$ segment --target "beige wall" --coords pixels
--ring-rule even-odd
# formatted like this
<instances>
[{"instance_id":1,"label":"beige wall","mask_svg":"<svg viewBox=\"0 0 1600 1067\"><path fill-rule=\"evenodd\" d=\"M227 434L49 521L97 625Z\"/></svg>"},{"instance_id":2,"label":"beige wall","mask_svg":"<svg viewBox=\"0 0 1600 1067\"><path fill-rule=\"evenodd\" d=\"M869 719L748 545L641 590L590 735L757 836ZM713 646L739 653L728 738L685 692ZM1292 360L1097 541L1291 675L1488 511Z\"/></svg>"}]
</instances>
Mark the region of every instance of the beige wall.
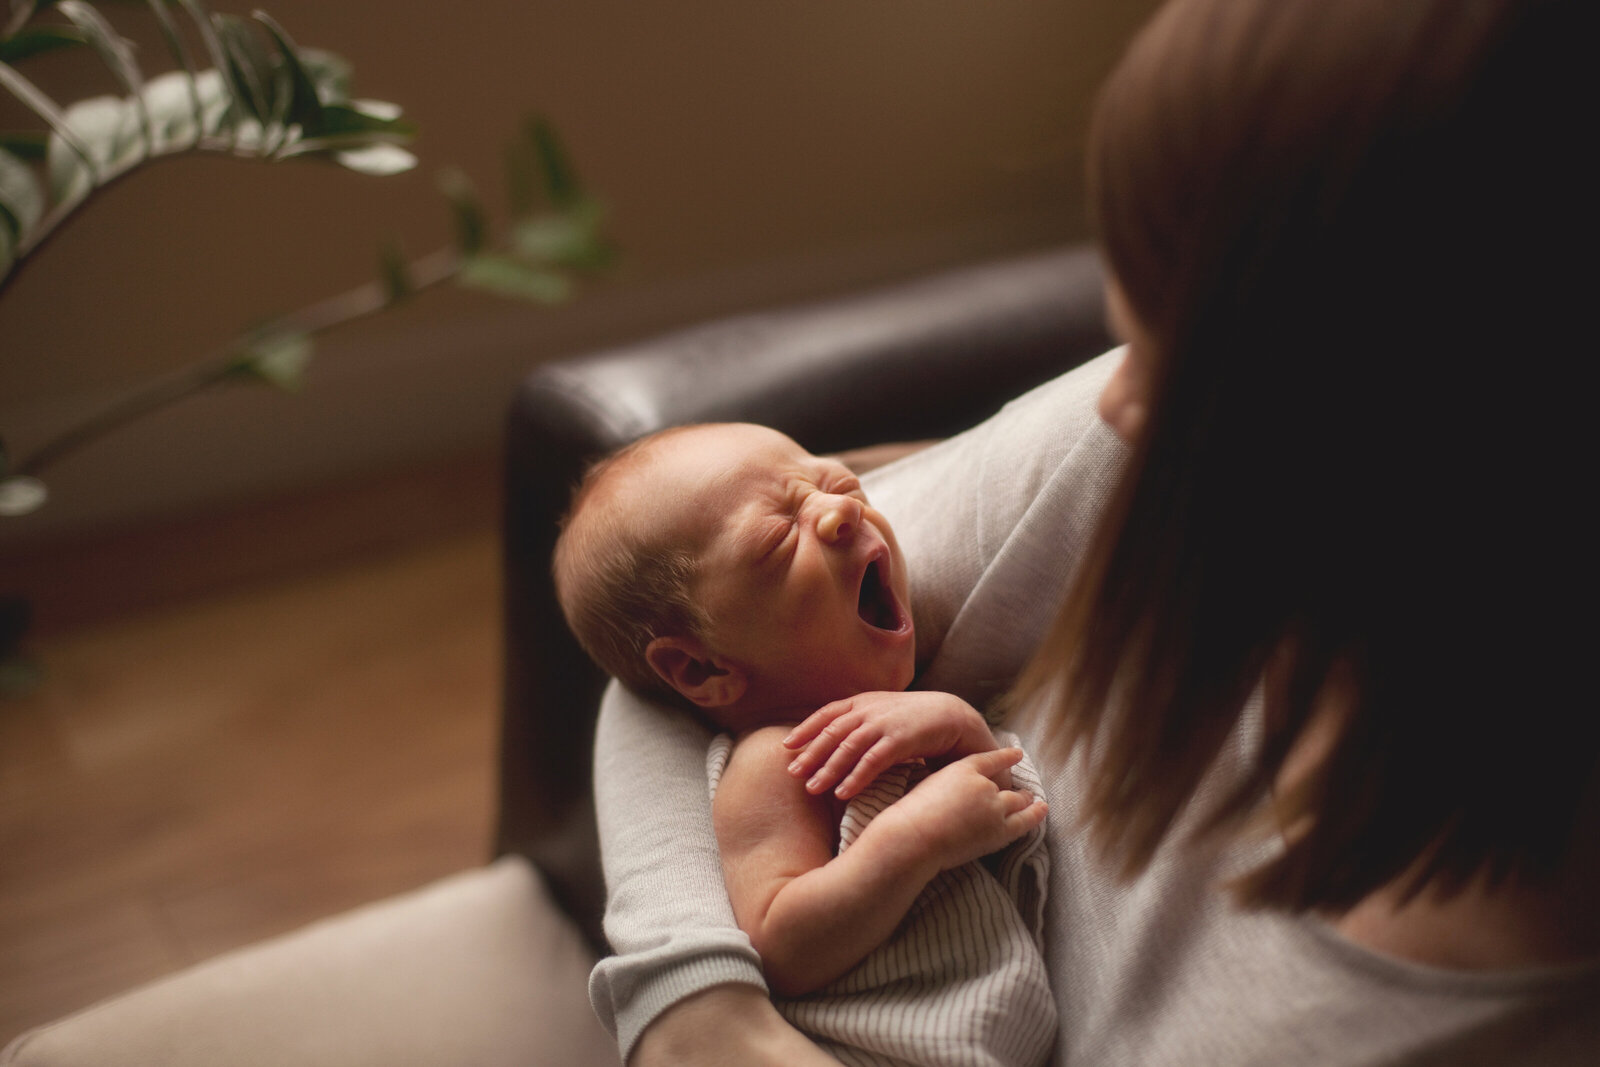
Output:
<instances>
[{"instance_id":1,"label":"beige wall","mask_svg":"<svg viewBox=\"0 0 1600 1067\"><path fill-rule=\"evenodd\" d=\"M106 192L30 266L0 302L0 428L17 452L116 389L202 353L268 312L292 309L370 278L377 244L392 233L414 254L443 242L449 226L433 175L456 163L497 196L501 147L523 113L536 108L555 118L588 180L611 204L623 257L614 277L570 306L546 312L452 291L325 338L306 394L235 391L190 403L117 436L55 470L53 504L33 520L0 520L0 546L151 514L172 512L494 443L511 386L530 363L744 307L778 303L1082 236L1081 150L1091 92L1154 0L678 0L492 0L453 6L430 0L264 0L300 44L338 50L355 63L357 95L400 101L421 127L421 168L401 178L371 179L312 164L266 167L209 159L159 163ZM66 100L85 93L83 63L39 74ZM128 27L144 16L131 6L108 7ZM144 52L153 71L166 66L153 40ZM214 8L243 12L251 5L215 0Z\"/></svg>"}]
</instances>

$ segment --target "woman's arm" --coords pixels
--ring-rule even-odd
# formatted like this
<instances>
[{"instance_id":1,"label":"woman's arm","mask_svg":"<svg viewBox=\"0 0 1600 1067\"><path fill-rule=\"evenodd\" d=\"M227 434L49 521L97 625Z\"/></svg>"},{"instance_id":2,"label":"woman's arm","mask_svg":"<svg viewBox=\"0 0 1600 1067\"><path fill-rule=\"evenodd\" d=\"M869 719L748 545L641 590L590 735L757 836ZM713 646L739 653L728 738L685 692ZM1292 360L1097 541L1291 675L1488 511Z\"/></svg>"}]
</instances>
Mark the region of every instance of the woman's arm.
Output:
<instances>
[{"instance_id":1,"label":"woman's arm","mask_svg":"<svg viewBox=\"0 0 1600 1067\"><path fill-rule=\"evenodd\" d=\"M709 988L682 1001L662 1015L643 1032L628 1067L682 1067L693 1064L763 1067L838 1067L838 1062L820 1050L784 1020L763 991L747 985L725 985Z\"/></svg>"},{"instance_id":2,"label":"woman's arm","mask_svg":"<svg viewBox=\"0 0 1600 1067\"><path fill-rule=\"evenodd\" d=\"M616 954L601 960L590 977L590 1003L627 1058L647 1025L669 1006L713 986L743 984L766 996L759 958L733 920L713 831L704 763L711 733L684 713L647 703L613 683L602 700L596 732L594 783L602 859L608 891L605 932Z\"/></svg>"},{"instance_id":3,"label":"woman's arm","mask_svg":"<svg viewBox=\"0 0 1600 1067\"><path fill-rule=\"evenodd\" d=\"M1033 529L1032 500L1055 479L1101 480L1118 457L1114 438L1095 417L1095 398L1113 363L1102 357L1032 392L978 428L867 475L867 491L893 522L912 571L920 663L933 662L919 685L955 692L978 707L1016 672L1059 599L1059 593L1038 593L1039 606L980 596L997 561L1027 550L1026 539L1035 538L1031 556L1059 561L1062 545L1093 527L1092 506L1069 528ZM591 980L591 1001L628 1055L648 1026L664 1025L682 1037L695 1031L677 1026L673 1006L707 990L735 982L765 997L758 958L733 920L715 847L703 762L709 735L679 714L651 708L613 686L603 706L596 741L596 796L608 890L606 934L619 954L601 962ZM706 1040L729 1038L726 1025ZM1030 580L1007 583L1010 588L1027 588Z\"/></svg>"}]
</instances>

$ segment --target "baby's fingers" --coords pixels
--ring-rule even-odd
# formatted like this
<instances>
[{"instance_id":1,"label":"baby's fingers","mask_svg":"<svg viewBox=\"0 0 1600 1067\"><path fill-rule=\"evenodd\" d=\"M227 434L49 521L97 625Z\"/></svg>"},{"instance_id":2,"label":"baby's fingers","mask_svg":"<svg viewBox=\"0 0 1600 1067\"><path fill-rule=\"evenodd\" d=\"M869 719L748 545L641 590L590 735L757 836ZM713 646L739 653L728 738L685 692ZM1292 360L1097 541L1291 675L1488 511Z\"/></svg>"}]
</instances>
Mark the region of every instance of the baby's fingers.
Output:
<instances>
[{"instance_id":1,"label":"baby's fingers","mask_svg":"<svg viewBox=\"0 0 1600 1067\"><path fill-rule=\"evenodd\" d=\"M831 752L827 752L825 761L806 782L806 790L816 796L848 778L858 779L863 770L871 770L864 781L870 781L878 772L871 769L882 762L886 740L881 731L871 724L861 724L835 745L828 741ZM841 784L838 794L842 799L849 799ZM813 747L821 746L827 740L826 735L814 743ZM805 755L812 755L810 748ZM795 765L791 764L792 773Z\"/></svg>"},{"instance_id":2,"label":"baby's fingers","mask_svg":"<svg viewBox=\"0 0 1600 1067\"><path fill-rule=\"evenodd\" d=\"M867 787L882 773L902 760L902 755L897 752L893 738L881 737L854 765L835 789L835 795L842 800L849 800ZM827 788L827 784L822 784L814 793Z\"/></svg>"},{"instance_id":3,"label":"baby's fingers","mask_svg":"<svg viewBox=\"0 0 1600 1067\"><path fill-rule=\"evenodd\" d=\"M1048 804L1043 799L1035 798L1025 791L1006 791L1002 796L1006 812L1004 819L1006 829L1013 839L1027 833L1043 823L1048 811Z\"/></svg>"},{"instance_id":4,"label":"baby's fingers","mask_svg":"<svg viewBox=\"0 0 1600 1067\"><path fill-rule=\"evenodd\" d=\"M805 778L828 766L833 768L831 786L881 735L881 731L869 728L859 713L845 713L828 722L806 743L804 748L789 765L788 772L797 777ZM840 764L841 753L847 762Z\"/></svg>"},{"instance_id":5,"label":"baby's fingers","mask_svg":"<svg viewBox=\"0 0 1600 1067\"><path fill-rule=\"evenodd\" d=\"M961 760L982 776L1009 788L1009 770L1024 758L1021 748L1011 747L992 750L976 753L965 757Z\"/></svg>"},{"instance_id":6,"label":"baby's fingers","mask_svg":"<svg viewBox=\"0 0 1600 1067\"><path fill-rule=\"evenodd\" d=\"M848 698L827 704L817 710L792 729L782 742L784 747L795 749L804 747L821 733L827 727L853 707L853 699Z\"/></svg>"}]
</instances>

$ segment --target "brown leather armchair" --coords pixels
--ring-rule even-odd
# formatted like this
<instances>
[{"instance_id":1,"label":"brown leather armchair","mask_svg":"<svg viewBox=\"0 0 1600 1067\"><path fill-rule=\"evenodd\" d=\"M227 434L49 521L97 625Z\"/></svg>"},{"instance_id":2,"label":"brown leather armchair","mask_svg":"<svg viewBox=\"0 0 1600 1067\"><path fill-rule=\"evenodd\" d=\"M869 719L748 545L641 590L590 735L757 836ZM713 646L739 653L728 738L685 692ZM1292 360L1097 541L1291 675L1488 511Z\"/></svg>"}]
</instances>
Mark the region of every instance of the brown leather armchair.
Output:
<instances>
[{"instance_id":1,"label":"brown leather armchair","mask_svg":"<svg viewBox=\"0 0 1600 1067\"><path fill-rule=\"evenodd\" d=\"M670 425L706 421L753 421L780 428L813 452L835 452L878 443L942 437L976 423L1028 388L1104 351L1109 345L1102 310L1102 270L1093 250L1075 248L944 273L887 289L784 310L745 315L611 350L542 366L523 381L510 412L505 468L504 693L497 851L525 855L541 870L553 894L599 953L607 951L601 925L604 897L591 796L590 751L599 696L606 681L569 635L555 602L548 566L559 520L573 486L587 462L642 435Z\"/></svg>"}]
</instances>

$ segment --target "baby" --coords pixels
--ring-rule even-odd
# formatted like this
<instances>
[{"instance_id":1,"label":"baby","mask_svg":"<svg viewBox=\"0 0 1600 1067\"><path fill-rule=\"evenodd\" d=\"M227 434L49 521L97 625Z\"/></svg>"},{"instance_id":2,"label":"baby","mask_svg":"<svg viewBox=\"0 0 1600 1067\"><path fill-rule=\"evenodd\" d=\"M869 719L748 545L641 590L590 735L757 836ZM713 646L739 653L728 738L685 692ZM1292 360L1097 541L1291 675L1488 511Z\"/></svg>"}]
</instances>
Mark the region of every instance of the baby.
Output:
<instances>
[{"instance_id":1,"label":"baby","mask_svg":"<svg viewBox=\"0 0 1600 1067\"><path fill-rule=\"evenodd\" d=\"M916 664L907 567L889 524L867 501L857 478L840 462L811 455L778 431L743 423L670 429L628 447L591 470L576 495L553 559L558 596L573 632L597 662L634 691L695 712L723 731L708 758L715 830L734 917L757 951L778 1005L791 1021L844 1063L1043 1063L1053 1040L1055 1012L1036 943L1045 804L1013 786L1012 771L1032 773L1016 748L1002 748L978 711L950 693L907 692ZM1022 839L990 870L976 861Z\"/></svg>"}]
</instances>

